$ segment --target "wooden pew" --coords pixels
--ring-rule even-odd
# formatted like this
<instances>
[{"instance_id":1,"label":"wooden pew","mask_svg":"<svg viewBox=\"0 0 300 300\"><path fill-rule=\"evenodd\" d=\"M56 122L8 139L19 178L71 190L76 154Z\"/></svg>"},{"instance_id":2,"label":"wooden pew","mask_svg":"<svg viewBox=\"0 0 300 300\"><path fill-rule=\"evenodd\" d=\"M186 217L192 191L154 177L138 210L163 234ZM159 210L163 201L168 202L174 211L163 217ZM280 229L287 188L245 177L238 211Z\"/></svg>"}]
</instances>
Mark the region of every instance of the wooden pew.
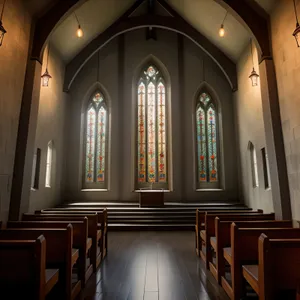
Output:
<instances>
[{"instance_id":1,"label":"wooden pew","mask_svg":"<svg viewBox=\"0 0 300 300\"><path fill-rule=\"evenodd\" d=\"M268 214L264 214L255 212L257 213L251 213L229 214L205 214L205 230L201 230L200 233L201 242L204 246L204 251L200 250L200 256L204 261L208 270L209 268L209 263L212 259L212 252L210 246L210 238L215 236L215 218L218 217L222 220L226 221L238 221L271 220L275 219L275 213Z\"/></svg>"},{"instance_id":2,"label":"wooden pew","mask_svg":"<svg viewBox=\"0 0 300 300\"><path fill-rule=\"evenodd\" d=\"M221 283L221 276L225 276L225 259L223 255L223 248L230 247L230 230L232 221L221 221L219 217L215 217L215 236L210 238L210 243L215 252L216 256L216 265L211 260L209 263L209 267L211 272L220 285ZM267 220L265 221L235 221L235 224L240 228L293 228L293 221L281 221Z\"/></svg>"},{"instance_id":3,"label":"wooden pew","mask_svg":"<svg viewBox=\"0 0 300 300\"><path fill-rule=\"evenodd\" d=\"M297 295L297 289L300 277L299 268L300 270L300 239L289 239L292 235L279 239L281 238L272 239L269 235L263 234L258 239L258 265L243 265L243 274L245 278L259 295L259 300L277 300L282 299L287 300L292 299L296 299Z\"/></svg>"},{"instance_id":4,"label":"wooden pew","mask_svg":"<svg viewBox=\"0 0 300 300\"><path fill-rule=\"evenodd\" d=\"M235 223L231 223L231 247L225 248L223 249L223 253L226 260L229 263L231 272L231 284L223 275L221 279L222 286L232 300L239 300L244 293L242 265L251 264L257 264L258 258L258 240L261 234L264 233L270 238L300 238L300 228L238 228Z\"/></svg>"},{"instance_id":5,"label":"wooden pew","mask_svg":"<svg viewBox=\"0 0 300 300\"><path fill-rule=\"evenodd\" d=\"M48 212L36 211L36 214L43 217L53 217L58 218L65 217L69 218L70 217L80 217L78 218L87 217L88 219L88 237L92 239L91 254L91 262L93 265L93 269L95 273L97 269L101 262L103 249L102 250L103 244L103 239L102 232L98 227L98 214L93 212L87 213L65 213Z\"/></svg>"},{"instance_id":6,"label":"wooden pew","mask_svg":"<svg viewBox=\"0 0 300 300\"><path fill-rule=\"evenodd\" d=\"M97 208L85 208L83 209L79 207L78 208L74 207L67 207L65 208L54 208L44 209L40 211L37 212L42 213L59 213L66 214L64 213L76 214L97 213L98 215L98 230L101 230L103 238L101 247L102 251L102 259L106 256L107 252L108 244L108 228L107 209L105 208L101 209Z\"/></svg>"},{"instance_id":7,"label":"wooden pew","mask_svg":"<svg viewBox=\"0 0 300 300\"><path fill-rule=\"evenodd\" d=\"M51 291L58 281L59 275L59 269L46 269L46 239L41 235L35 240L17 240L19 241L11 240L0 240L0 287L1 295L9 295L9 299L20 299L45 300L47 295Z\"/></svg>"},{"instance_id":8,"label":"wooden pew","mask_svg":"<svg viewBox=\"0 0 300 300\"><path fill-rule=\"evenodd\" d=\"M205 215L208 214L217 214L215 213L224 214L231 214L250 213L252 212L257 213L263 213L263 210L252 211L251 207L250 209L238 210L213 210L205 211L198 209L196 209L196 215L195 234L196 253L198 257L200 254L201 247L200 242L201 241L200 236L200 231L205 229Z\"/></svg>"},{"instance_id":9,"label":"wooden pew","mask_svg":"<svg viewBox=\"0 0 300 300\"><path fill-rule=\"evenodd\" d=\"M59 208L60 209L52 208L54 209L49 209L41 210L34 212L37 214L43 214L43 215L47 214L66 215L64 214L80 215L84 215L84 216L92 214L97 214L98 220L98 225L97 223L98 231L98 239L98 243L101 254L100 259L97 263L96 268L97 268L101 261L106 255L107 251L107 210L99 211L81 211L77 210L75 211L67 210Z\"/></svg>"},{"instance_id":10,"label":"wooden pew","mask_svg":"<svg viewBox=\"0 0 300 300\"><path fill-rule=\"evenodd\" d=\"M73 242L73 229L71 224L69 223L65 229L34 228L26 229L5 229L0 231L0 240L33 240L42 235L46 238L46 268L59 268L59 292L64 294L63 298L68 300L75 299L78 295L81 289L81 284L80 280L72 284L72 269L79 256L79 249L72 248Z\"/></svg>"},{"instance_id":11,"label":"wooden pew","mask_svg":"<svg viewBox=\"0 0 300 300\"><path fill-rule=\"evenodd\" d=\"M73 244L74 248L79 249L79 265L78 263L79 271L79 275L81 282L82 287L84 287L87 281L93 273L93 265L89 263L89 257L88 253L92 245L92 239L88 237L88 221L87 217L74 217L70 216L66 217L57 217L47 216L49 217L39 215L31 214L23 214L22 219L24 221L53 221L55 222L66 221L73 225ZM77 226L78 224L73 222L77 222L81 220L82 224L78 226L80 227L80 231L76 230L75 232L75 225ZM74 237L76 232L76 238Z\"/></svg>"}]
</instances>

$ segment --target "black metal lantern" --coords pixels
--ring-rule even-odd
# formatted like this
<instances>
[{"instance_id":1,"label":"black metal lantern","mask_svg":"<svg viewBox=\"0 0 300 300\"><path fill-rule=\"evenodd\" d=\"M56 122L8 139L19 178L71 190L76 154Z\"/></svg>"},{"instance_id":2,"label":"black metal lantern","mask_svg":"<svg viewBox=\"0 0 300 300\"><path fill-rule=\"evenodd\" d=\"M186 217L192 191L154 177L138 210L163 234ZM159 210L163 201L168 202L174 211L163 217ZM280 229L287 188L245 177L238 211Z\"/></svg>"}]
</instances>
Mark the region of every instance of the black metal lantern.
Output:
<instances>
[{"instance_id":1,"label":"black metal lantern","mask_svg":"<svg viewBox=\"0 0 300 300\"><path fill-rule=\"evenodd\" d=\"M257 86L258 84L258 80L259 76L255 70L254 67L249 77L250 78L252 82L252 86Z\"/></svg>"},{"instance_id":2,"label":"black metal lantern","mask_svg":"<svg viewBox=\"0 0 300 300\"><path fill-rule=\"evenodd\" d=\"M252 41L250 38L250 46L252 59L253 69L249 77L251 79L252 85L253 86L257 86L258 84L259 75L258 74L255 70L254 65L254 61L252 47Z\"/></svg>"},{"instance_id":3,"label":"black metal lantern","mask_svg":"<svg viewBox=\"0 0 300 300\"><path fill-rule=\"evenodd\" d=\"M42 86L44 87L48 87L49 85L49 80L53 77L49 74L48 69L48 63L49 55L50 47L50 43L48 46L48 51L47 60L45 73L41 76L42 80Z\"/></svg>"},{"instance_id":4,"label":"black metal lantern","mask_svg":"<svg viewBox=\"0 0 300 300\"><path fill-rule=\"evenodd\" d=\"M4 36L7 32L3 26L2 21L2 19L4 11L5 4L6 0L4 0L1 13L0 22L0 46L1 46L3 42Z\"/></svg>"},{"instance_id":5,"label":"black metal lantern","mask_svg":"<svg viewBox=\"0 0 300 300\"><path fill-rule=\"evenodd\" d=\"M300 27L298 19L296 4L295 0L293 0L294 4L294 9L296 20L296 29L294 30L293 35L295 38L297 45L297 47L300 47Z\"/></svg>"}]
</instances>

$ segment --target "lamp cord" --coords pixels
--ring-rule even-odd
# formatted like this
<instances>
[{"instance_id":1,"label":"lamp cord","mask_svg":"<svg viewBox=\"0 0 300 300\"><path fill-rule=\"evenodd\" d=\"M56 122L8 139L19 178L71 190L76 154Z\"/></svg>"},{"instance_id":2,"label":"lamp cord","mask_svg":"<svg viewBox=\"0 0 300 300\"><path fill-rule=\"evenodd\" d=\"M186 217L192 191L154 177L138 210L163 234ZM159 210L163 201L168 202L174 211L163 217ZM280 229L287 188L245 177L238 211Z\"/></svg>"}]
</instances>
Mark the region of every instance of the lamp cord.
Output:
<instances>
[{"instance_id":1,"label":"lamp cord","mask_svg":"<svg viewBox=\"0 0 300 300\"><path fill-rule=\"evenodd\" d=\"M79 28L80 26L80 24L77 16L75 12L74 11L74 15L78 24Z\"/></svg>"},{"instance_id":2,"label":"lamp cord","mask_svg":"<svg viewBox=\"0 0 300 300\"><path fill-rule=\"evenodd\" d=\"M203 67L202 65L203 69L203 80L205 83L205 60L203 56Z\"/></svg>"},{"instance_id":3,"label":"lamp cord","mask_svg":"<svg viewBox=\"0 0 300 300\"><path fill-rule=\"evenodd\" d=\"M228 11L226 11L226 13L222 23L223 26L224 24L224 23L228 14Z\"/></svg>"},{"instance_id":4,"label":"lamp cord","mask_svg":"<svg viewBox=\"0 0 300 300\"><path fill-rule=\"evenodd\" d=\"M2 21L3 13L4 13L4 9L6 1L7 0L4 0L1 13L0 21Z\"/></svg>"},{"instance_id":5,"label":"lamp cord","mask_svg":"<svg viewBox=\"0 0 300 300\"><path fill-rule=\"evenodd\" d=\"M251 54L252 60L253 68L254 70L254 61L252 47L252 39L250 39L250 44Z\"/></svg>"},{"instance_id":6,"label":"lamp cord","mask_svg":"<svg viewBox=\"0 0 300 300\"><path fill-rule=\"evenodd\" d=\"M100 50L98 50L98 55L97 56L98 60L97 65L97 82L99 82L99 72L100 58Z\"/></svg>"},{"instance_id":7,"label":"lamp cord","mask_svg":"<svg viewBox=\"0 0 300 300\"><path fill-rule=\"evenodd\" d=\"M50 51L50 41L48 44L48 52L47 57L46 70L48 67L49 53Z\"/></svg>"},{"instance_id":8,"label":"lamp cord","mask_svg":"<svg viewBox=\"0 0 300 300\"><path fill-rule=\"evenodd\" d=\"M299 24L297 12L296 2L297 1L293 0L294 6L295 15L297 23L297 26Z\"/></svg>"}]
</instances>

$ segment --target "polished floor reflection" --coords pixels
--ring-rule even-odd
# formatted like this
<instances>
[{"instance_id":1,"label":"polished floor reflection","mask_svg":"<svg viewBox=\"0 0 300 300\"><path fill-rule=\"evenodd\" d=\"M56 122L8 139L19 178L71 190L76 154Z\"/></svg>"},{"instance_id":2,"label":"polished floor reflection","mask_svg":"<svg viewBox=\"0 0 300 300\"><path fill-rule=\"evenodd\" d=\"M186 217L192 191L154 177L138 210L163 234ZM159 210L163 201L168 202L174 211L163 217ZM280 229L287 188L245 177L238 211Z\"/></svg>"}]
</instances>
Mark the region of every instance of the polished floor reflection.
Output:
<instances>
[{"instance_id":1,"label":"polished floor reflection","mask_svg":"<svg viewBox=\"0 0 300 300\"><path fill-rule=\"evenodd\" d=\"M228 298L223 290L219 286L209 272L206 272L203 262L197 257L194 251L194 232L109 232L108 254L109 254L96 273L91 278L82 294L82 299L89 300L107 300L181 300L228 300Z\"/></svg>"}]
</instances>

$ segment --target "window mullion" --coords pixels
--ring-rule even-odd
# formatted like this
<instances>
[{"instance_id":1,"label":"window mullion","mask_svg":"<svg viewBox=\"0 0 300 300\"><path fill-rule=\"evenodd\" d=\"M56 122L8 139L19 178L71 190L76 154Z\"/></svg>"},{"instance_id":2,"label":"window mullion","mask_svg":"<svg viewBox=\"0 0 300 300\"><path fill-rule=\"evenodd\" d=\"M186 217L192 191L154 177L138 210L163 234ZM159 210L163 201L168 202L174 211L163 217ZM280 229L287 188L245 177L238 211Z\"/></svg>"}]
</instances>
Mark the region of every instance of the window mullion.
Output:
<instances>
[{"instance_id":1,"label":"window mullion","mask_svg":"<svg viewBox=\"0 0 300 300\"><path fill-rule=\"evenodd\" d=\"M146 79L145 92L145 162L146 180L146 184L148 181L148 84L149 84Z\"/></svg>"},{"instance_id":2,"label":"window mullion","mask_svg":"<svg viewBox=\"0 0 300 300\"><path fill-rule=\"evenodd\" d=\"M158 93L157 89L158 85L156 81L155 88L155 134L156 132L155 138L156 152L155 150L156 170L156 176L155 182L157 183L159 182L158 173L159 158L158 147L159 149L158 144L159 131L158 122Z\"/></svg>"},{"instance_id":3,"label":"window mullion","mask_svg":"<svg viewBox=\"0 0 300 300\"><path fill-rule=\"evenodd\" d=\"M97 183L97 158L98 142L98 114L99 110L95 109L95 116L96 114L95 121L96 119L95 126L95 134L94 157L94 183Z\"/></svg>"}]
</instances>

